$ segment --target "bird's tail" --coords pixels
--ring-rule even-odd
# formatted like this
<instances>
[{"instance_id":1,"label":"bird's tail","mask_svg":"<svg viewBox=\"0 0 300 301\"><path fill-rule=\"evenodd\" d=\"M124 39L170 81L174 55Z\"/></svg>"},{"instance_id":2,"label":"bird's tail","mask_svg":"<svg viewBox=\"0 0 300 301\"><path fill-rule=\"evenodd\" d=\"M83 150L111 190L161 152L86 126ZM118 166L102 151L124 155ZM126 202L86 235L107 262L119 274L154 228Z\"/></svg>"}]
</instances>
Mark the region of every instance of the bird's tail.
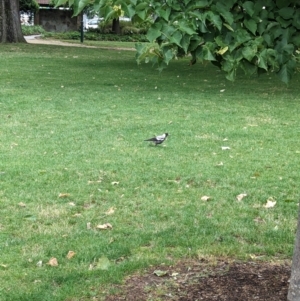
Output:
<instances>
[{"instance_id":1,"label":"bird's tail","mask_svg":"<svg viewBox=\"0 0 300 301\"><path fill-rule=\"evenodd\" d=\"M156 141L156 138L151 138L149 139L143 141Z\"/></svg>"}]
</instances>

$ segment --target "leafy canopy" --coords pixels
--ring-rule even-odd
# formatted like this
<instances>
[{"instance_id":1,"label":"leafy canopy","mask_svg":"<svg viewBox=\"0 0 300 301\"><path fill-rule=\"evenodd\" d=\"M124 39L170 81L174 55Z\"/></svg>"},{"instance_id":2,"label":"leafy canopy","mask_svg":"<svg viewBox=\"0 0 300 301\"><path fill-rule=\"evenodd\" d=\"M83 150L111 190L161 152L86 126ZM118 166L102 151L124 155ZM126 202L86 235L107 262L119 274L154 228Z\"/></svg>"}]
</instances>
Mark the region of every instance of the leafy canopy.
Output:
<instances>
[{"instance_id":1,"label":"leafy canopy","mask_svg":"<svg viewBox=\"0 0 300 301\"><path fill-rule=\"evenodd\" d=\"M34 12L38 11L39 7L39 6L36 0L20 0L19 3L19 8L21 12Z\"/></svg>"},{"instance_id":2,"label":"leafy canopy","mask_svg":"<svg viewBox=\"0 0 300 301\"><path fill-rule=\"evenodd\" d=\"M275 71L283 82L288 83L296 69L299 60L300 36L300 3L296 0L258 0L254 1L234 0L221 1L217 0L87 0L54 0L57 6L67 4L73 6L75 16L79 13L88 5L93 5L94 10L99 12L106 20L117 17L116 6L135 22L144 22L150 15L153 19L153 23L148 31L147 36L149 43L136 45L137 51L136 57L138 62L151 62L161 70L167 66L172 59L190 54L192 58L191 63L209 61L218 66L226 73L227 80L235 80L237 68L242 68L246 74L252 75L264 71Z\"/></svg>"}]
</instances>

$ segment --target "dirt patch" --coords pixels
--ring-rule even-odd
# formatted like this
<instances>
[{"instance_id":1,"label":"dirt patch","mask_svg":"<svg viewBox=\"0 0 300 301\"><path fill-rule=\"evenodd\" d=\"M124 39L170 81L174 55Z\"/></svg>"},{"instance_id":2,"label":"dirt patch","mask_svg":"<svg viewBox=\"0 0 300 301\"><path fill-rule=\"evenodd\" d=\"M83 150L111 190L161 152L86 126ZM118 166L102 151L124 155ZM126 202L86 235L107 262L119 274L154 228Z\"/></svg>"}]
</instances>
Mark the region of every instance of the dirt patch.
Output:
<instances>
[{"instance_id":1,"label":"dirt patch","mask_svg":"<svg viewBox=\"0 0 300 301\"><path fill-rule=\"evenodd\" d=\"M73 47L93 48L104 49L116 50L131 51L135 51L135 49L133 48L112 47L98 46L91 46L80 43L70 43L54 39L43 39L39 37L34 38L25 37L26 41L31 44L35 44L52 45L62 46Z\"/></svg>"},{"instance_id":2,"label":"dirt patch","mask_svg":"<svg viewBox=\"0 0 300 301\"><path fill-rule=\"evenodd\" d=\"M257 262L233 262L221 261L213 263L209 261L203 260L198 262L193 261L185 262L181 262L173 266L163 266L152 268L141 275L130 276L123 285L114 287L119 293L106 297L105 301L119 301L123 300L134 301L148 301L152 300L159 301L225 301L286 301L288 289L290 273L290 262L278 264ZM157 271L163 274L165 276L157 276Z\"/></svg>"}]
</instances>

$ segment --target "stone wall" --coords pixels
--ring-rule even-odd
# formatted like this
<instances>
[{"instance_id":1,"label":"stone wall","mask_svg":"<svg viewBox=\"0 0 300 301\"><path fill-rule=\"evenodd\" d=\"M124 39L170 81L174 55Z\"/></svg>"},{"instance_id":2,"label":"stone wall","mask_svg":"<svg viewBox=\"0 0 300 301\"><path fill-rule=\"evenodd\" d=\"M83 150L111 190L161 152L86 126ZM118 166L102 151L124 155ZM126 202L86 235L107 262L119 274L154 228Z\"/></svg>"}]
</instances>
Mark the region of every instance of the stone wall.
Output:
<instances>
[{"instance_id":1,"label":"stone wall","mask_svg":"<svg viewBox=\"0 0 300 301\"><path fill-rule=\"evenodd\" d=\"M50 9L41 9L35 14L34 19L34 21L35 25L39 25L43 27L46 31L53 32L58 32L75 31L79 29L80 27L80 23L81 19L80 16L76 17L72 17L73 13L74 12L70 10Z\"/></svg>"}]
</instances>

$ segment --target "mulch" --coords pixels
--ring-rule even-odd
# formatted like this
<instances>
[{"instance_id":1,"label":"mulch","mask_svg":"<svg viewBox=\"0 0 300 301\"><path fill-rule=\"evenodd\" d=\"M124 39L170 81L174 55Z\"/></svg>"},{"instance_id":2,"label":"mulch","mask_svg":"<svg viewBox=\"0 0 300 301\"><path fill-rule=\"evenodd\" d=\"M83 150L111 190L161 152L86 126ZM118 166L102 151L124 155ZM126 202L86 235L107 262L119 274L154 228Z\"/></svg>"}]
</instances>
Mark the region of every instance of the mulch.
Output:
<instances>
[{"instance_id":1,"label":"mulch","mask_svg":"<svg viewBox=\"0 0 300 301\"><path fill-rule=\"evenodd\" d=\"M106 297L105 301L147 301L151 300L172 301L262 301L286 301L289 283L290 271L291 271L290 262L280 263L255 262L219 261L214 262L206 260L188 261L180 262L172 266L164 266L154 267L140 274L129 276L124 283L125 284L113 287L118 293Z\"/></svg>"}]
</instances>

